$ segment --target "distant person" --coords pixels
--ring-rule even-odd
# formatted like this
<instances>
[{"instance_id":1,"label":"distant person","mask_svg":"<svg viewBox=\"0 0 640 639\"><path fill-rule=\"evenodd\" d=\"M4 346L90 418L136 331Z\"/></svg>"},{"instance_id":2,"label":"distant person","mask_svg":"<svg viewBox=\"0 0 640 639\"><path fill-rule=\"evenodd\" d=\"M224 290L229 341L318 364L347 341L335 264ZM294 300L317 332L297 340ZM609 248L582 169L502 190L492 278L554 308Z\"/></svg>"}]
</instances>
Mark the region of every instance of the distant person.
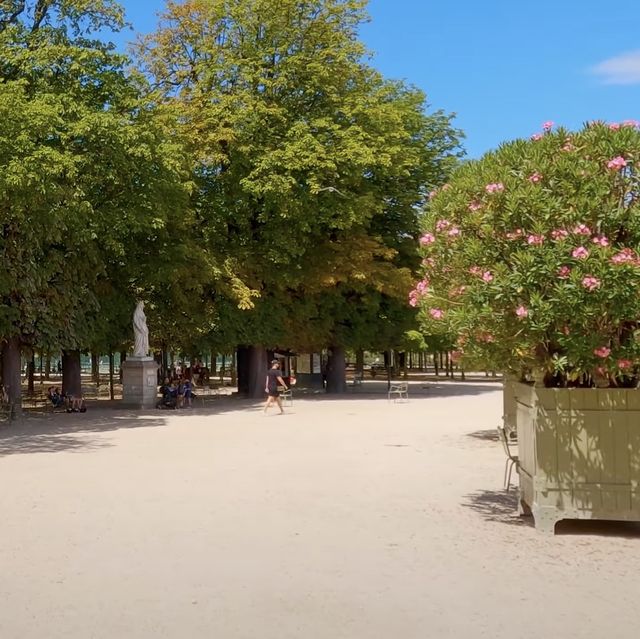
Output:
<instances>
[{"instance_id":1,"label":"distant person","mask_svg":"<svg viewBox=\"0 0 640 639\"><path fill-rule=\"evenodd\" d=\"M269 408L275 401L280 409L280 414L284 414L282 402L280 395L279 388L281 387L286 391L287 389L286 385L281 375L280 368L280 362L275 358L271 363L271 367L267 372L265 387L265 392L267 392L268 396L264 409L265 414Z\"/></svg>"},{"instance_id":2,"label":"distant person","mask_svg":"<svg viewBox=\"0 0 640 639\"><path fill-rule=\"evenodd\" d=\"M48 391L48 397L52 404L54 408L58 408L66 406L66 400L60 392L58 387L50 387Z\"/></svg>"},{"instance_id":3,"label":"distant person","mask_svg":"<svg viewBox=\"0 0 640 639\"><path fill-rule=\"evenodd\" d=\"M192 383L190 379L185 379L184 384L184 400L187 406L192 407L193 388Z\"/></svg>"}]
</instances>

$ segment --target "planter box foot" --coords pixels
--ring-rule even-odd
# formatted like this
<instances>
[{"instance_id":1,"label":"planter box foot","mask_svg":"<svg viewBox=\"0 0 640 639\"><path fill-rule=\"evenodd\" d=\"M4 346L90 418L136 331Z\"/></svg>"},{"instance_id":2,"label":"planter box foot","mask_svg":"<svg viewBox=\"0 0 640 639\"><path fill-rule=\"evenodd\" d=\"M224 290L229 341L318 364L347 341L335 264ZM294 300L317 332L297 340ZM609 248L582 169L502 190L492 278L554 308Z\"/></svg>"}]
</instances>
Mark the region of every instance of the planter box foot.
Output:
<instances>
[{"instance_id":1,"label":"planter box foot","mask_svg":"<svg viewBox=\"0 0 640 639\"><path fill-rule=\"evenodd\" d=\"M518 515L522 517L528 517L532 516L532 511L528 504L526 503L521 495L518 495Z\"/></svg>"},{"instance_id":2,"label":"planter box foot","mask_svg":"<svg viewBox=\"0 0 640 639\"><path fill-rule=\"evenodd\" d=\"M554 535L556 523L564 517L558 515L560 515L559 511L553 508L540 507L536 508L535 505L532 510L532 513L534 520L536 530L544 534Z\"/></svg>"}]
</instances>

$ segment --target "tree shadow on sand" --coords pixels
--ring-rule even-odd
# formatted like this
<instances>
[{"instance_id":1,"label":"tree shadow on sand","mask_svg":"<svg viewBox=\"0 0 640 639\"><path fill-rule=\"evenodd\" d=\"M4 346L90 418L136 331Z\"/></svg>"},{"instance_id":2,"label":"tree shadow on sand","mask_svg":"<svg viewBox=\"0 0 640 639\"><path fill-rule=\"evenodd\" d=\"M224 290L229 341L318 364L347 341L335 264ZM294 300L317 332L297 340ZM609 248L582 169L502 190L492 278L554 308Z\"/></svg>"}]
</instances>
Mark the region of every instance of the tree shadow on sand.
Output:
<instances>
[{"instance_id":1,"label":"tree shadow on sand","mask_svg":"<svg viewBox=\"0 0 640 639\"><path fill-rule=\"evenodd\" d=\"M486 429L484 430L480 430L469 433L465 436L476 439L483 441L492 442L498 442L498 434L497 429Z\"/></svg>"},{"instance_id":2,"label":"tree shadow on sand","mask_svg":"<svg viewBox=\"0 0 640 639\"><path fill-rule=\"evenodd\" d=\"M517 510L517 495L515 491L507 492L503 490L496 491L488 490L483 490L464 496L465 501L461 504L465 507L469 508L479 514L487 521L500 523L515 526L519 526L534 525L532 519L528 517L519 517Z\"/></svg>"},{"instance_id":3,"label":"tree shadow on sand","mask_svg":"<svg viewBox=\"0 0 640 639\"><path fill-rule=\"evenodd\" d=\"M481 515L484 520L514 526L534 527L534 521L532 517L523 517L517 514L517 493L514 489L510 492L483 490L465 496L463 506L471 509ZM555 529L556 536L595 536L640 539L640 523L636 522L616 521L567 519L558 522Z\"/></svg>"},{"instance_id":4,"label":"tree shadow on sand","mask_svg":"<svg viewBox=\"0 0 640 639\"><path fill-rule=\"evenodd\" d=\"M69 451L87 452L110 446L109 442L91 435L128 428L143 428L156 427L165 425L165 419L160 415L151 417L142 413L127 411L104 410L95 412L79 413L62 413L50 415L45 418L27 418L14 422L0 430L0 457L18 454L39 453L49 453Z\"/></svg>"}]
</instances>

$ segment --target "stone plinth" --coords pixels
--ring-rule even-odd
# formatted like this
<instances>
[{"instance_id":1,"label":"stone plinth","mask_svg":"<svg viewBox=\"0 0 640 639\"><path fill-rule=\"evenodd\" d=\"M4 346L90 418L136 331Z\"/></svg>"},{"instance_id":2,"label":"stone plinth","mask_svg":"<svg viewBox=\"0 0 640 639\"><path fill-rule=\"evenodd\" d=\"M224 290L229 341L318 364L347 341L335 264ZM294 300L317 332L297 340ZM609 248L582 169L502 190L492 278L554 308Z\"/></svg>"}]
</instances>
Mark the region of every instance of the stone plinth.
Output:
<instances>
[{"instance_id":1,"label":"stone plinth","mask_svg":"<svg viewBox=\"0 0 640 639\"><path fill-rule=\"evenodd\" d=\"M128 407L137 408L151 408L155 407L158 400L158 391L157 376L158 364L152 357L142 357L130 356L122 363L123 381L123 404Z\"/></svg>"}]
</instances>

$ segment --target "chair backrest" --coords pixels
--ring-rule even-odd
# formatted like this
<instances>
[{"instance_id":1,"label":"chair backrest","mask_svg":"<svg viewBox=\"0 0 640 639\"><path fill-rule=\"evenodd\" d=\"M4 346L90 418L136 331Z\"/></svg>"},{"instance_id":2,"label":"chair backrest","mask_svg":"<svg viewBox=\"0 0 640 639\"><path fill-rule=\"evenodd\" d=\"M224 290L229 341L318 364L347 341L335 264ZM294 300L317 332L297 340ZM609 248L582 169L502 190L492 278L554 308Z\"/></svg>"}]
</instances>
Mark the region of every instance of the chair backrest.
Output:
<instances>
[{"instance_id":1,"label":"chair backrest","mask_svg":"<svg viewBox=\"0 0 640 639\"><path fill-rule=\"evenodd\" d=\"M506 430L503 426L498 426L497 429L499 439L503 447L505 454L512 460L512 455L509 446Z\"/></svg>"}]
</instances>

